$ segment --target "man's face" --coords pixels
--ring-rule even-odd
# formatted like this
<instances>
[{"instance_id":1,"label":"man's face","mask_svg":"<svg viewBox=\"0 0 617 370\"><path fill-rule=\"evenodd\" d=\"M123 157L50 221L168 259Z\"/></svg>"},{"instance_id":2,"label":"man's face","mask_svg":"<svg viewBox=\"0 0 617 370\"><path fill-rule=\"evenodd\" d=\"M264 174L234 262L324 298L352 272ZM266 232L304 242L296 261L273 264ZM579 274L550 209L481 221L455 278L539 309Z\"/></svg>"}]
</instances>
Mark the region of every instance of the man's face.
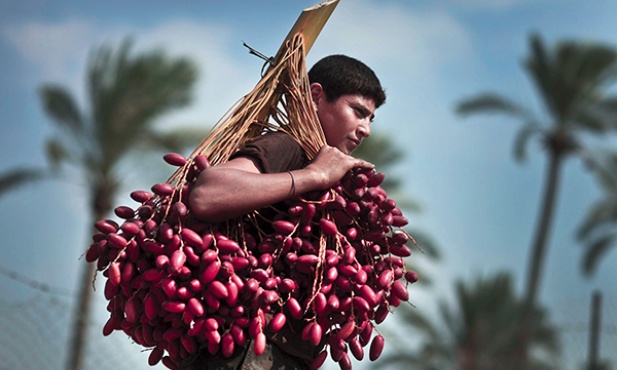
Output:
<instances>
[{"instance_id":1,"label":"man's face","mask_svg":"<svg viewBox=\"0 0 617 370\"><path fill-rule=\"evenodd\" d=\"M362 140L370 135L370 124L374 116L375 109L375 104L373 100L360 95L344 95L332 103L327 101L325 94L319 84L312 85L313 99L316 105L318 117L325 135L326 140L329 145L337 148L346 154L350 154L360 144ZM318 85L317 89L313 85Z\"/></svg>"}]
</instances>

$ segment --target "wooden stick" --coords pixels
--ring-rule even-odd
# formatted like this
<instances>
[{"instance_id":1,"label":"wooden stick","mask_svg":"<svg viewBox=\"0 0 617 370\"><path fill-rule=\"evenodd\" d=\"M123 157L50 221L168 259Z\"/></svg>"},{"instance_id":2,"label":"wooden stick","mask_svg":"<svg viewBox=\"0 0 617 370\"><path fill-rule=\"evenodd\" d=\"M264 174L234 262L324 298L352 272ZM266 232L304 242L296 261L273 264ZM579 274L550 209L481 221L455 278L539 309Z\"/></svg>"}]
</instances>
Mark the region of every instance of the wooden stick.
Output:
<instances>
[{"instance_id":1,"label":"wooden stick","mask_svg":"<svg viewBox=\"0 0 617 370\"><path fill-rule=\"evenodd\" d=\"M287 42L293 38L296 34L301 33L303 37L305 53L308 54L318 36L334 10L338 4L339 0L328 0L314 5L303 10L299 17L284 40L281 47L277 53L275 60L279 57Z\"/></svg>"}]
</instances>

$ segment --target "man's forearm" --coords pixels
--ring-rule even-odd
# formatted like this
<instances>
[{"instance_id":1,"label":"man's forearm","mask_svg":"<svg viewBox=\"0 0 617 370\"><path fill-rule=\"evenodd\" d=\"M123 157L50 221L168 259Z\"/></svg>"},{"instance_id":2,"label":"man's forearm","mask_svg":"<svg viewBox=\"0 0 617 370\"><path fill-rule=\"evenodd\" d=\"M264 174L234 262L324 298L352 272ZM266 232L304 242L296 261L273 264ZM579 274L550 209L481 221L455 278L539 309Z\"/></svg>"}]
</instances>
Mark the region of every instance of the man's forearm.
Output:
<instances>
[{"instance_id":1,"label":"man's forearm","mask_svg":"<svg viewBox=\"0 0 617 370\"><path fill-rule=\"evenodd\" d=\"M191 211L196 217L208 222L220 222L284 200L296 195L323 188L323 178L317 173L308 169L302 169L288 172L268 174L255 173L241 170L225 168L210 168L202 173L196 183L191 193L189 202Z\"/></svg>"}]
</instances>

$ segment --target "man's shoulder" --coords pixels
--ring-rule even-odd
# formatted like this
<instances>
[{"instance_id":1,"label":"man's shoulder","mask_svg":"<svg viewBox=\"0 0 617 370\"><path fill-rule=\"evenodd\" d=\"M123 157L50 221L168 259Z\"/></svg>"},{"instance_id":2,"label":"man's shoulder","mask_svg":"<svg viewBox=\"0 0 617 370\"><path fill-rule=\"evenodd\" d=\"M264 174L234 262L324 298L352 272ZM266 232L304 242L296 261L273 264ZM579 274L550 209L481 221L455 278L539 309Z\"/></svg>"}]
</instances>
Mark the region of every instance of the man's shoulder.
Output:
<instances>
[{"instance_id":1,"label":"man's shoulder","mask_svg":"<svg viewBox=\"0 0 617 370\"><path fill-rule=\"evenodd\" d=\"M296 140L289 134L285 132L281 131L270 131L254 138L251 142L266 142L277 143L282 145L295 146L300 147Z\"/></svg>"},{"instance_id":2,"label":"man's shoulder","mask_svg":"<svg viewBox=\"0 0 617 370\"><path fill-rule=\"evenodd\" d=\"M231 157L246 157L251 159L262 173L267 173L282 172L297 169L306 165L306 156L301 146L292 136L285 132L274 131L266 133L254 138L249 142L240 150Z\"/></svg>"}]
</instances>

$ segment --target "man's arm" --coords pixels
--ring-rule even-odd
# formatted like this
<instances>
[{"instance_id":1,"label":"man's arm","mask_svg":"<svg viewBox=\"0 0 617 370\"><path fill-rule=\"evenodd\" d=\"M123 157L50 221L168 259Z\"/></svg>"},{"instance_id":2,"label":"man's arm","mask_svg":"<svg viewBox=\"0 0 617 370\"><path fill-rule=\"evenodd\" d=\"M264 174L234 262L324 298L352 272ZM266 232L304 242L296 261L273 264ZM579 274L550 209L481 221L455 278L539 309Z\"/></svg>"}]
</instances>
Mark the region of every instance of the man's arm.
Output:
<instances>
[{"instance_id":1,"label":"man's arm","mask_svg":"<svg viewBox=\"0 0 617 370\"><path fill-rule=\"evenodd\" d=\"M284 200L292 196L292 190L297 195L316 190L326 189L332 186L338 181L350 170L358 167L370 169L374 166L366 161L349 156L337 149L326 145L320 151L315 159L306 167L302 169L291 171L291 176L288 172L263 174L250 159L242 157L236 158L228 162L207 169L201 172L191 192L189 199L189 205L192 213L198 218L208 222L220 222Z\"/></svg>"}]
</instances>

